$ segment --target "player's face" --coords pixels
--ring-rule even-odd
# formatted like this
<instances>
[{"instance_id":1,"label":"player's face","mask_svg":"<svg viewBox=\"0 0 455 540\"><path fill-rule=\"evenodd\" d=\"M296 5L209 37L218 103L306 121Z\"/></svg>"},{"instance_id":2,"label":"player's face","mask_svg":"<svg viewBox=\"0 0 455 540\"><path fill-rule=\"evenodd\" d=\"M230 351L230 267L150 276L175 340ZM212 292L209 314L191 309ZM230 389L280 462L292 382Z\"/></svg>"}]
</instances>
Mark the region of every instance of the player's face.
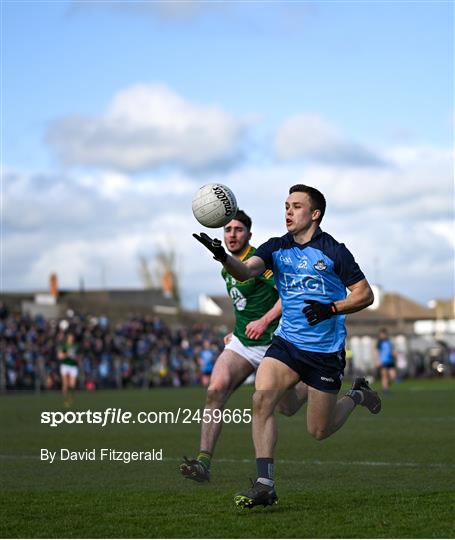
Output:
<instances>
[{"instance_id":1,"label":"player's face","mask_svg":"<svg viewBox=\"0 0 455 540\"><path fill-rule=\"evenodd\" d=\"M294 192L289 195L285 204L285 217L287 230L294 235L307 230L317 221L320 216L320 210L312 210L310 198L306 193L300 192Z\"/></svg>"},{"instance_id":2,"label":"player's face","mask_svg":"<svg viewBox=\"0 0 455 540\"><path fill-rule=\"evenodd\" d=\"M231 220L224 228L224 241L226 246L228 250L231 254L236 255L240 254L245 248L248 244L251 237L251 234L246 227L242 222L235 220Z\"/></svg>"}]
</instances>

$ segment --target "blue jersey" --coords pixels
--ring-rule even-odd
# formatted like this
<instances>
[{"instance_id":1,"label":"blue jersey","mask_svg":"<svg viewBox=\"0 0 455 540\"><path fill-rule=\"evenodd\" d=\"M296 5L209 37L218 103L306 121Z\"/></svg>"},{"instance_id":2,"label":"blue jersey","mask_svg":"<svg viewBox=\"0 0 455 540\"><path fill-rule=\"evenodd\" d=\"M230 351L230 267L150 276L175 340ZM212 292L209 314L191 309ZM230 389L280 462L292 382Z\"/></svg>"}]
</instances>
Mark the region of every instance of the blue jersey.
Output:
<instances>
[{"instance_id":1,"label":"blue jersey","mask_svg":"<svg viewBox=\"0 0 455 540\"><path fill-rule=\"evenodd\" d=\"M209 349L203 349L200 353L199 357L201 365L201 370L203 374L211 374L214 366L215 360L215 354L213 350Z\"/></svg>"},{"instance_id":2,"label":"blue jersey","mask_svg":"<svg viewBox=\"0 0 455 540\"><path fill-rule=\"evenodd\" d=\"M386 366L389 365L393 365L394 362L393 347L392 343L390 339L386 338L387 339L379 339L377 343L377 348L380 360L382 364Z\"/></svg>"},{"instance_id":3,"label":"blue jersey","mask_svg":"<svg viewBox=\"0 0 455 540\"><path fill-rule=\"evenodd\" d=\"M275 333L301 350L330 353L343 350L346 335L345 322L345 315L337 315L314 326L310 326L301 310L306 306L304 299L316 300L325 303L346 299L346 288L360 281L365 277L349 250L328 234L318 228L310 241L304 244L295 243L291 232L279 238L272 238L258 248L254 255L262 258L267 268L273 270L275 281L282 303L282 316L280 324Z\"/></svg>"}]
</instances>

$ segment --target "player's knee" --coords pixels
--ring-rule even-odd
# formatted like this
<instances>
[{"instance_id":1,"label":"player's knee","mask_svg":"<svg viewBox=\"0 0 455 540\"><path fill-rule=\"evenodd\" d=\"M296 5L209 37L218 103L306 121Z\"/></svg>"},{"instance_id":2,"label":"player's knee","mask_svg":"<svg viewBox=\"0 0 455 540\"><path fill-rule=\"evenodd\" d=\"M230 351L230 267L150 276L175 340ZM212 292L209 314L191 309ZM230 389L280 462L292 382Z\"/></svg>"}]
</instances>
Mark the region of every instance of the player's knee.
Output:
<instances>
[{"instance_id":1,"label":"player's knee","mask_svg":"<svg viewBox=\"0 0 455 540\"><path fill-rule=\"evenodd\" d=\"M272 397L269 392L265 391L256 391L253 396L253 410L255 414L265 414L273 412L273 402Z\"/></svg>"},{"instance_id":2,"label":"player's knee","mask_svg":"<svg viewBox=\"0 0 455 540\"><path fill-rule=\"evenodd\" d=\"M324 439L328 437L331 433L329 429L325 428L322 428L318 426L309 426L308 429L309 434L315 439L319 441Z\"/></svg>"},{"instance_id":3,"label":"player's knee","mask_svg":"<svg viewBox=\"0 0 455 540\"><path fill-rule=\"evenodd\" d=\"M229 390L229 386L226 382L222 381L216 381L209 384L207 391L207 395L206 404L209 406L223 406L227 398Z\"/></svg>"}]
</instances>

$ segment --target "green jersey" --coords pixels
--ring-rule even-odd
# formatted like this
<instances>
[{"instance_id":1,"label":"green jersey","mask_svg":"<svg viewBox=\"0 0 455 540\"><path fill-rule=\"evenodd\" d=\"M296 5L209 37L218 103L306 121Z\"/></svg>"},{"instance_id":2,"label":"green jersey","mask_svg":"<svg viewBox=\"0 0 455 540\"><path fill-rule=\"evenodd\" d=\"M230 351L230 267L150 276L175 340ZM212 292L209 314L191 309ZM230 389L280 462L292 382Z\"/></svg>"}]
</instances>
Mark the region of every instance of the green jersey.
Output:
<instances>
[{"instance_id":1,"label":"green jersey","mask_svg":"<svg viewBox=\"0 0 455 540\"><path fill-rule=\"evenodd\" d=\"M271 271L267 270L260 276L251 278L245 281L241 282L232 277L223 267L222 272L222 276L226 283L227 290L233 304L235 317L235 322L234 335L240 340L243 345L248 346L266 345L271 342L272 336L279 323L279 319L272 321L260 339L254 340L247 337L245 331L248 323L259 319L274 306L279 297ZM244 261L250 258L256 251L255 247L249 246L241 256L239 260Z\"/></svg>"},{"instance_id":2,"label":"green jersey","mask_svg":"<svg viewBox=\"0 0 455 540\"><path fill-rule=\"evenodd\" d=\"M61 349L65 356L61 361L61 364L72 366L78 366L77 359L78 349L78 345L74 343L74 344L70 345L66 343L62 345Z\"/></svg>"}]
</instances>

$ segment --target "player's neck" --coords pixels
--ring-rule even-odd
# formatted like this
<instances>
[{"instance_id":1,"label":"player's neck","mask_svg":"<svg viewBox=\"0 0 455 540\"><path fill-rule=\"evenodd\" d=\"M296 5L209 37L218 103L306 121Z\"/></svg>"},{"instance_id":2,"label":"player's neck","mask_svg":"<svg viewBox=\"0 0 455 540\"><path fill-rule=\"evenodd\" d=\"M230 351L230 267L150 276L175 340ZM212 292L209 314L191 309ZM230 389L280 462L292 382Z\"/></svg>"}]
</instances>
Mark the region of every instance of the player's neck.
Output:
<instances>
[{"instance_id":1,"label":"player's neck","mask_svg":"<svg viewBox=\"0 0 455 540\"><path fill-rule=\"evenodd\" d=\"M233 253L232 252L230 253L234 258L238 260L242 260L248 252L250 248L250 246L248 242L239 252Z\"/></svg>"},{"instance_id":2,"label":"player's neck","mask_svg":"<svg viewBox=\"0 0 455 540\"><path fill-rule=\"evenodd\" d=\"M296 243L301 244L305 244L311 240L316 231L318 227L318 223L313 223L309 228L299 231L295 234L293 234L293 238Z\"/></svg>"}]
</instances>

